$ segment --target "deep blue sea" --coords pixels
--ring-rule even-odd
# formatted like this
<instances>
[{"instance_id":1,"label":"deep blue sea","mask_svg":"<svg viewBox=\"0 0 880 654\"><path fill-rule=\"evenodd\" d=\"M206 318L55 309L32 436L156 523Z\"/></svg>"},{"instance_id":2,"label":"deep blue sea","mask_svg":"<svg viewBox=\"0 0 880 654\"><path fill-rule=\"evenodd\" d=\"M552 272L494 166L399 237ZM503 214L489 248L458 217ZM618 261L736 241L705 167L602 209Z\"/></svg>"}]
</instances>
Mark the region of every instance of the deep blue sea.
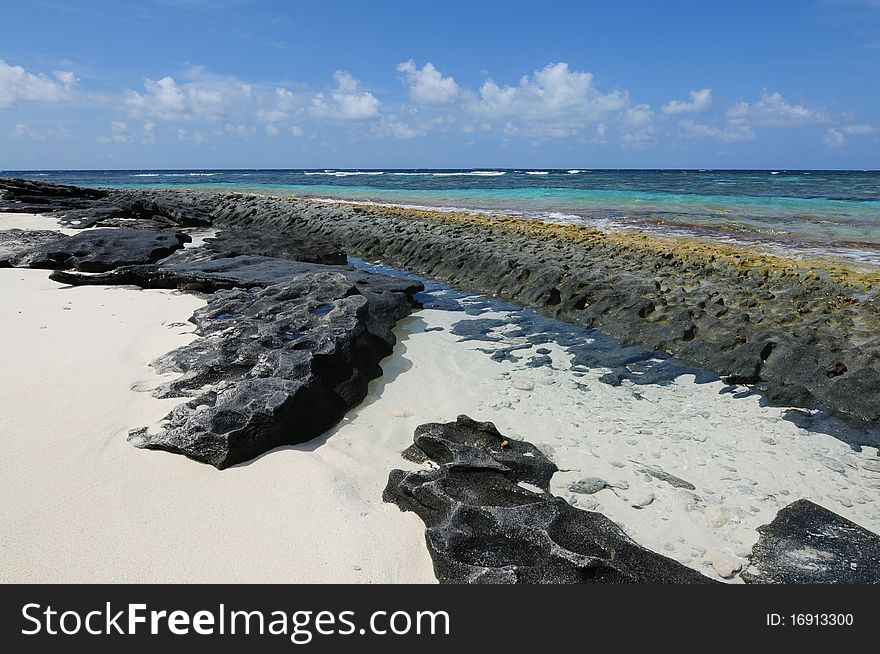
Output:
<instances>
[{"instance_id":1,"label":"deep blue sea","mask_svg":"<svg viewBox=\"0 0 880 654\"><path fill-rule=\"evenodd\" d=\"M580 222L608 228L633 228L689 234L743 243L762 243L791 253L833 254L880 265L880 171L595 170L591 169L550 170L510 169L458 170L125 170L103 171L0 171L0 176L16 176L55 182L104 187L195 187L421 207L472 209L512 215L525 215L553 222Z\"/></svg>"}]
</instances>

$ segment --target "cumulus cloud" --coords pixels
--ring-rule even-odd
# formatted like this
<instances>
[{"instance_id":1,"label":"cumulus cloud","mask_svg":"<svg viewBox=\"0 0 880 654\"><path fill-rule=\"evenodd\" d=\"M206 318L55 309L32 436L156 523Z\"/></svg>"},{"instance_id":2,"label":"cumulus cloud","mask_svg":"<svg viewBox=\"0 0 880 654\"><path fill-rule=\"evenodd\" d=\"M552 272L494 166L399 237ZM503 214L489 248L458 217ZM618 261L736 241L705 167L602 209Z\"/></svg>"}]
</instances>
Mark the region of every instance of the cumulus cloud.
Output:
<instances>
[{"instance_id":1,"label":"cumulus cloud","mask_svg":"<svg viewBox=\"0 0 880 654\"><path fill-rule=\"evenodd\" d=\"M258 109L257 114L257 118L260 122L272 124L275 123L283 123L302 110L303 102L301 98L296 94L289 90L281 87L276 87L270 98L261 99L262 103L268 106Z\"/></svg>"},{"instance_id":2,"label":"cumulus cloud","mask_svg":"<svg viewBox=\"0 0 880 654\"><path fill-rule=\"evenodd\" d=\"M865 135L874 134L880 132L880 129L870 125L850 125L839 128L843 133L849 135Z\"/></svg>"},{"instance_id":3,"label":"cumulus cloud","mask_svg":"<svg viewBox=\"0 0 880 654\"><path fill-rule=\"evenodd\" d=\"M356 121L370 119L379 115L380 101L371 93L362 89L360 82L349 73L344 71L335 71L334 76L336 87L328 95L322 92L315 94L311 103L311 113L318 118L325 118Z\"/></svg>"},{"instance_id":4,"label":"cumulus cloud","mask_svg":"<svg viewBox=\"0 0 880 654\"><path fill-rule=\"evenodd\" d=\"M133 138L126 122L118 121L113 121L111 124L111 132L109 136L103 135L98 137L97 140L102 143L113 143L120 144L132 142Z\"/></svg>"},{"instance_id":5,"label":"cumulus cloud","mask_svg":"<svg viewBox=\"0 0 880 654\"><path fill-rule=\"evenodd\" d=\"M672 115L686 113L698 113L704 111L710 107L712 103L712 93L710 88L705 88L700 90L691 90L689 93L690 97L690 101L673 100L666 104L661 109L662 113Z\"/></svg>"},{"instance_id":6,"label":"cumulus cloud","mask_svg":"<svg viewBox=\"0 0 880 654\"><path fill-rule=\"evenodd\" d=\"M624 130L621 136L621 143L628 148L638 148L652 145L655 141L656 130L653 124L655 115L653 109L648 104L638 104L625 109L622 115ZM604 139L607 127L602 125L601 133L597 132L597 138Z\"/></svg>"},{"instance_id":7,"label":"cumulus cloud","mask_svg":"<svg viewBox=\"0 0 880 654\"><path fill-rule=\"evenodd\" d=\"M643 147L676 135L659 126L669 126L664 116L675 117L678 138L730 143L754 140L763 128L817 126L812 138L831 148L844 148L849 141L880 133L880 129L867 124L855 124L854 114L832 113L821 107L797 104L786 100L780 93L765 91L753 102L742 101L718 110L714 120L697 115L713 107L712 89L691 90L686 98L674 99L658 107L640 103L625 90L598 86L592 73L573 69L565 62L553 63L509 83L498 82L487 75L479 88L462 86L428 62L420 66L412 58L396 66L404 89L386 105L349 72L335 71L332 82L322 89L292 82L250 84L233 77L216 76L198 67L156 79L144 78L142 90L126 89L115 95L87 93L72 72L34 73L0 60L0 110L22 105L86 100L105 111L105 127L95 135L101 143L155 143L158 125L168 121L183 122L158 133L172 137L178 127L178 137L193 144L230 134L249 139L258 133L270 137L294 137L318 137L319 123L366 122L362 131L334 125L338 132L363 132L394 139L414 139L435 131L456 134L492 133L495 137L526 138L537 144L546 139L575 139L580 143L606 143L615 138L624 148ZM6 133L17 139L43 140L55 133L41 125L33 130L31 117L14 114Z\"/></svg>"},{"instance_id":8,"label":"cumulus cloud","mask_svg":"<svg viewBox=\"0 0 880 654\"><path fill-rule=\"evenodd\" d=\"M228 133L239 137L246 138L252 136L256 131L255 127L242 124L234 124L226 123L224 126L224 130Z\"/></svg>"},{"instance_id":9,"label":"cumulus cloud","mask_svg":"<svg viewBox=\"0 0 880 654\"><path fill-rule=\"evenodd\" d=\"M415 102L429 104L448 104L454 101L459 94L460 88L452 76L444 77L429 61L420 70L412 59L398 65L396 69L404 75L404 80L408 88L410 99Z\"/></svg>"},{"instance_id":10,"label":"cumulus cloud","mask_svg":"<svg viewBox=\"0 0 880 654\"><path fill-rule=\"evenodd\" d=\"M271 94L265 94L257 99L263 106L257 110L256 117L258 122L263 123L266 134L271 137L279 136L293 118L300 116L303 112L306 104L305 94L296 94L286 88L276 87Z\"/></svg>"},{"instance_id":11,"label":"cumulus cloud","mask_svg":"<svg viewBox=\"0 0 880 654\"><path fill-rule=\"evenodd\" d=\"M208 140L206 135L201 130L196 130L191 133L187 130L182 128L177 130L178 139L185 142L191 142L195 145L200 145Z\"/></svg>"},{"instance_id":12,"label":"cumulus cloud","mask_svg":"<svg viewBox=\"0 0 880 654\"><path fill-rule=\"evenodd\" d=\"M628 108L624 113L624 124L630 127L641 128L650 125L653 121L654 117L654 113L650 105L644 104L640 104Z\"/></svg>"},{"instance_id":13,"label":"cumulus cloud","mask_svg":"<svg viewBox=\"0 0 880 654\"><path fill-rule=\"evenodd\" d=\"M725 122L721 125L710 125L689 120L679 122L683 134L686 138L715 140L729 143L756 139L754 127L779 127L783 128L813 125L829 122L831 119L823 108L812 108L787 102L779 92L769 93L765 91L759 100L753 103L739 102L729 107L725 113ZM843 133L835 129L830 129L824 136L825 142L833 147L841 147L844 140ZM676 103L674 111L668 111L672 102L663 107L664 113L681 113L686 110L681 108L686 104L691 105L698 104L698 92L691 92L693 103ZM704 100L711 101L711 96L707 95Z\"/></svg>"},{"instance_id":14,"label":"cumulus cloud","mask_svg":"<svg viewBox=\"0 0 880 654\"><path fill-rule=\"evenodd\" d=\"M383 120L379 127L379 133L399 139L412 139L424 135L425 132L421 129L406 122L400 120L395 116L390 116L385 120Z\"/></svg>"},{"instance_id":15,"label":"cumulus cloud","mask_svg":"<svg viewBox=\"0 0 880 654\"><path fill-rule=\"evenodd\" d=\"M749 126L740 124L727 124L723 126L712 126L695 122L691 120L685 120L679 123L685 136L694 139L702 139L715 140L730 143L740 141L746 141L755 139L755 133Z\"/></svg>"},{"instance_id":16,"label":"cumulus cloud","mask_svg":"<svg viewBox=\"0 0 880 654\"><path fill-rule=\"evenodd\" d=\"M841 130L834 128L829 128L822 137L822 141L828 148L843 148L846 144L846 138L844 134Z\"/></svg>"},{"instance_id":17,"label":"cumulus cloud","mask_svg":"<svg viewBox=\"0 0 880 654\"><path fill-rule=\"evenodd\" d=\"M68 101L73 98L78 80L72 72L57 70L53 72L52 77L42 73L30 73L20 66L11 66L4 60L0 58L0 109L6 109L28 103L38 103L47 104Z\"/></svg>"},{"instance_id":18,"label":"cumulus cloud","mask_svg":"<svg viewBox=\"0 0 880 654\"><path fill-rule=\"evenodd\" d=\"M828 122L829 118L826 112L820 108L810 108L800 105L787 103L779 92L770 93L764 92L760 100L752 104L745 102L740 102L729 108L726 115L729 122L741 125L787 127L794 127Z\"/></svg>"},{"instance_id":19,"label":"cumulus cloud","mask_svg":"<svg viewBox=\"0 0 880 654\"><path fill-rule=\"evenodd\" d=\"M520 133L551 137L563 137L570 136L587 124L599 122L610 113L619 111L628 105L628 95L619 91L604 93L594 87L592 73L570 70L567 63L551 64L529 76L522 77L517 86L501 85L490 79L481 86L477 100L471 105L471 110L494 119L505 119L517 126Z\"/></svg>"},{"instance_id":20,"label":"cumulus cloud","mask_svg":"<svg viewBox=\"0 0 880 654\"><path fill-rule=\"evenodd\" d=\"M836 148L843 148L847 142L846 136L851 135L859 136L880 133L880 129L869 125L857 124L829 128L822 137L822 141L827 147Z\"/></svg>"},{"instance_id":21,"label":"cumulus cloud","mask_svg":"<svg viewBox=\"0 0 880 654\"><path fill-rule=\"evenodd\" d=\"M242 103L250 100L254 94L251 87L233 78L222 78L206 77L183 83L179 83L170 75L157 80L144 78L144 93L130 90L125 91L125 104L130 114L136 117L170 121L177 120L205 120L214 121L222 119ZM201 78L201 70L194 69L195 73Z\"/></svg>"},{"instance_id":22,"label":"cumulus cloud","mask_svg":"<svg viewBox=\"0 0 880 654\"><path fill-rule=\"evenodd\" d=\"M655 144L655 134L656 130L651 124L646 127L631 131L624 132L621 137L621 141L624 147L629 148L642 148Z\"/></svg>"}]
</instances>

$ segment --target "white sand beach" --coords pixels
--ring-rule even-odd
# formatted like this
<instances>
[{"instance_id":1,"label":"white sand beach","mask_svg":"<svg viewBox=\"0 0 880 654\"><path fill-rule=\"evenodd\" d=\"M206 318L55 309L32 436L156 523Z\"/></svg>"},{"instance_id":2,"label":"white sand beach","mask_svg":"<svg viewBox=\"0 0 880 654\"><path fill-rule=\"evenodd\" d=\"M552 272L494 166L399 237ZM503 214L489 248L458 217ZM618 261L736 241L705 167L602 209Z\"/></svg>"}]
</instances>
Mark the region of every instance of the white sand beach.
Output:
<instances>
[{"instance_id":1,"label":"white sand beach","mask_svg":"<svg viewBox=\"0 0 880 654\"><path fill-rule=\"evenodd\" d=\"M148 391L164 380L148 367L148 361L193 339L187 318L204 302L193 295L125 287L67 287L48 280L46 270L6 269L0 271L3 302L0 312L0 367L5 373L0 384L0 439L6 455L0 476L0 491L6 499L0 508L1 582L434 582L420 519L380 500L389 469L402 463L397 454L412 438L398 431L349 428L304 446L275 451L252 462L222 471L169 453L138 450L125 441L129 429L160 420L178 400L156 400ZM54 228L44 220L17 216L16 227ZM377 396L384 381L377 380L370 397Z\"/></svg>"},{"instance_id":2,"label":"white sand beach","mask_svg":"<svg viewBox=\"0 0 880 654\"><path fill-rule=\"evenodd\" d=\"M372 382L368 398L327 435L301 446L278 448L251 462L222 471L169 453L139 450L126 443L127 430L159 421L177 400L155 400L148 391L163 380L147 366L150 360L194 338L187 317L204 302L192 294L125 287L66 287L48 280L46 270L1 269L0 353L0 436L5 455L0 477L2 537L1 581L183 582L435 582L420 519L382 502L381 494L390 469L413 467L399 456L420 423L453 420L459 414L494 421L503 434L535 443L560 466L551 489L579 507L603 512L641 544L719 579L745 566L759 526L771 522L779 509L799 498L808 498L874 531L880 531L880 509L874 500L880 481L876 448L864 447L860 453L829 435L806 431L783 419L783 409L760 407L758 398L719 394L723 383L695 384L687 374L668 386L601 383L599 368L574 376L562 346L548 342L553 365L529 369L523 362L494 362L484 350L486 342L461 341L449 331L454 323L474 317L443 310L420 310L398 324L396 351L383 362L384 376ZM589 496L569 492L569 484L585 477L599 477L609 486ZM697 490L680 489L645 472L649 466L690 482ZM18 217L33 228L46 223Z\"/></svg>"}]
</instances>

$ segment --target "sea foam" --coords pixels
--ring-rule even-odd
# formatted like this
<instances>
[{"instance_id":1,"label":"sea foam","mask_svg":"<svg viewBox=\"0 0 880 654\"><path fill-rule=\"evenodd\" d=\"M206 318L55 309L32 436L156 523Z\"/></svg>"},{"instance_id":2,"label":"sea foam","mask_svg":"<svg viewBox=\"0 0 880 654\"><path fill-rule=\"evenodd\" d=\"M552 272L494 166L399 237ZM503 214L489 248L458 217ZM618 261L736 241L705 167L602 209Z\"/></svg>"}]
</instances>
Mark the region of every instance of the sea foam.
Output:
<instances>
[{"instance_id":1,"label":"sea foam","mask_svg":"<svg viewBox=\"0 0 880 654\"><path fill-rule=\"evenodd\" d=\"M337 177L360 176L379 176L385 173L382 171L332 171L328 170L319 172L315 171L304 171L303 174L307 176L332 176Z\"/></svg>"}]
</instances>

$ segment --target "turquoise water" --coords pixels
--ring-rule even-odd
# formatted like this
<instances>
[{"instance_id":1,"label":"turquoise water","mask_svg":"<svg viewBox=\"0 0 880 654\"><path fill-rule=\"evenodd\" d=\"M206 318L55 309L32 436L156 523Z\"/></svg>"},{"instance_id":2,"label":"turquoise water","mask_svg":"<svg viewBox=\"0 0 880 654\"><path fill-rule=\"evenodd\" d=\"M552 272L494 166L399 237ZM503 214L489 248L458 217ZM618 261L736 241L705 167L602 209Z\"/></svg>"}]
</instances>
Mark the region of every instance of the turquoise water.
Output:
<instances>
[{"instance_id":1,"label":"turquoise water","mask_svg":"<svg viewBox=\"0 0 880 654\"><path fill-rule=\"evenodd\" d=\"M685 233L738 242L762 243L794 253L836 254L880 265L880 171L857 171L563 170L492 169L480 170L405 170L359 171L301 170L250 170L4 171L0 174L91 186L201 187L268 194L289 195L445 209L460 208L536 217L547 221L613 227L633 227L664 232Z\"/></svg>"}]
</instances>

